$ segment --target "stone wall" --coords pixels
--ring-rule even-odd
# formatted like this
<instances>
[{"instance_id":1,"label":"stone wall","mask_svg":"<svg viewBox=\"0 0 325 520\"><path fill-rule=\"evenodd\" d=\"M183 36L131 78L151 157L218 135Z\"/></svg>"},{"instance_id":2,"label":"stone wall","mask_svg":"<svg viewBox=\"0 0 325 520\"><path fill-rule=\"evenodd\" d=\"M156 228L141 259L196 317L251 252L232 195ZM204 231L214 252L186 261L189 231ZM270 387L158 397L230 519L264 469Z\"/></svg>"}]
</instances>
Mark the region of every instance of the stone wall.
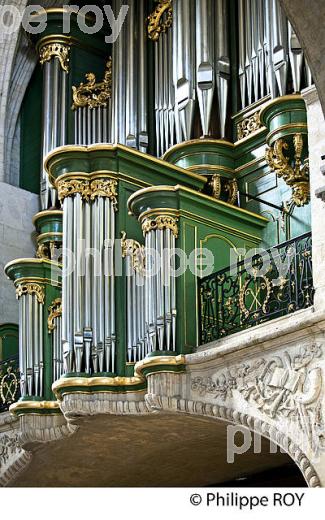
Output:
<instances>
[{"instance_id":1,"label":"stone wall","mask_svg":"<svg viewBox=\"0 0 325 520\"><path fill-rule=\"evenodd\" d=\"M35 250L32 239L32 233L34 230L32 223L32 218L39 210L39 197L36 195L16 187L4 183L0 183L0 323L18 323L18 308L15 296L15 291L12 282L6 279L3 268L9 261L20 258L35 257Z\"/></svg>"}]
</instances>

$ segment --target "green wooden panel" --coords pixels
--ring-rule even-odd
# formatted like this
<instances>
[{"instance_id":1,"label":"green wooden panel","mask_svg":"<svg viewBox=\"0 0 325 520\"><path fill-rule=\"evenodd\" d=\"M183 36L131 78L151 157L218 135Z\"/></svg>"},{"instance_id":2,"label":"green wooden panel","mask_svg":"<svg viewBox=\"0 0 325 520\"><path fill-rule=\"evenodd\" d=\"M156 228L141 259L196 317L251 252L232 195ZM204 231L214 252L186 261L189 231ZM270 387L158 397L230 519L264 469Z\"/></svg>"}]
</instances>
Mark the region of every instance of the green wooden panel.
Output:
<instances>
[{"instance_id":1,"label":"green wooden panel","mask_svg":"<svg viewBox=\"0 0 325 520\"><path fill-rule=\"evenodd\" d=\"M21 139L20 162L20 187L28 191L39 194L40 190L40 177L41 159L42 137L41 133L42 123L42 70L40 66L37 66L26 91L22 106L20 118L21 126Z\"/></svg>"},{"instance_id":2,"label":"green wooden panel","mask_svg":"<svg viewBox=\"0 0 325 520\"><path fill-rule=\"evenodd\" d=\"M10 324L6 324L0 325L0 361L3 361L13 356L18 355L19 343L19 334L18 325L14 324Z\"/></svg>"}]
</instances>

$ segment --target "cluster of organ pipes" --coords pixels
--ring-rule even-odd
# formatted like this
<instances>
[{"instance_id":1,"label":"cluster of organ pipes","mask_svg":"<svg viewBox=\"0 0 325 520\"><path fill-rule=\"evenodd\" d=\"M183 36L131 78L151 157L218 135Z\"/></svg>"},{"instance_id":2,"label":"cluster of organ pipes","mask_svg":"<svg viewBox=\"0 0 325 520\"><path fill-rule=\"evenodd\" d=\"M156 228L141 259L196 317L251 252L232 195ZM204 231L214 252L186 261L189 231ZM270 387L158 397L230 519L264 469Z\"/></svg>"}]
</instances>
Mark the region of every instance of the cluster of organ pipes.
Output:
<instances>
[{"instance_id":1,"label":"cluster of organ pipes","mask_svg":"<svg viewBox=\"0 0 325 520\"><path fill-rule=\"evenodd\" d=\"M54 318L52 337L53 359L53 381L57 380L62 376L64 372L63 361L63 355L61 345L61 335L62 317L58 316Z\"/></svg>"},{"instance_id":2,"label":"cluster of organ pipes","mask_svg":"<svg viewBox=\"0 0 325 520\"><path fill-rule=\"evenodd\" d=\"M175 255L172 253L175 251L176 231L167 226L159 226L155 229L150 230L150 220L149 223L149 231L146 232L145 243L146 275L145 282L145 318L146 330L149 352L159 350L176 351L176 318L177 314L176 303ZM154 250L156 252L156 260L152 253ZM159 259L159 268L157 268L157 259Z\"/></svg>"},{"instance_id":3,"label":"cluster of organ pipes","mask_svg":"<svg viewBox=\"0 0 325 520\"><path fill-rule=\"evenodd\" d=\"M43 117L42 130L42 158L41 187L40 192L42 209L47 209L50 207L55 207L57 203L57 192L50 184L47 174L43 168L43 162L48 153L57 147L67 144L67 125L68 109L67 98L68 94L67 83L67 76L68 72L62 67L61 62L57 59L51 59L43 64L44 69L43 74L43 109L42 113Z\"/></svg>"},{"instance_id":4,"label":"cluster of organ pipes","mask_svg":"<svg viewBox=\"0 0 325 520\"><path fill-rule=\"evenodd\" d=\"M231 25L229 2L225 0L173 0L160 2L147 21L147 6L145 0L128 0L129 10L119 36L112 48L110 95L93 107L91 103L76 107L74 117L74 143L87 145L95 143L121 143L147 153L150 142L156 142L156 155L160 156L173 145L200 136L226 137L230 110L230 94L236 92L235 81L230 82L233 48L237 51L239 98L238 111L267 96L276 97L292 91L299 92L301 88L312 83L311 73L296 35L281 8L278 0L237 0L237 26L234 31ZM43 158L56 147L67 144L67 119L70 108L67 104L67 70L63 68L59 60L54 57L44 63L43 118ZM42 172L41 182L41 199L43 210L56 205L56 191L50 187L46 172ZM158 20L158 31L155 37L149 28L156 20L162 4L168 4L169 8ZM148 41L152 38L154 70L150 71L148 55ZM113 0L113 10L118 13L125 0ZM149 105L149 83L154 83L153 106ZM150 137L148 127L150 118L154 119L155 135ZM164 16L169 16L168 23L164 22ZM159 23L164 25L159 33Z\"/></svg>"},{"instance_id":5,"label":"cluster of organ pipes","mask_svg":"<svg viewBox=\"0 0 325 520\"><path fill-rule=\"evenodd\" d=\"M290 23L285 16L278 0L238 0L238 69L241 103L240 108L244 108L267 95L271 95L272 98L285 95L288 91L290 75L292 82L292 88L293 92L299 92L303 85L312 85L312 79L309 67L304 57L303 51L296 35Z\"/></svg>"},{"instance_id":6,"label":"cluster of organ pipes","mask_svg":"<svg viewBox=\"0 0 325 520\"><path fill-rule=\"evenodd\" d=\"M75 144L82 145L90 145L96 143L105 143L112 142L110 121L111 117L110 109L111 109L110 103L107 104L110 106L99 106L93 108L89 106L80 107L76 108L74 117L75 139Z\"/></svg>"},{"instance_id":7,"label":"cluster of organ pipes","mask_svg":"<svg viewBox=\"0 0 325 520\"><path fill-rule=\"evenodd\" d=\"M43 396L44 371L43 344L43 323L44 301L44 296L37 291L31 290L31 286L28 286L28 291L20 285L17 289L17 295L19 298L19 355L21 379L20 377L21 393L22 396Z\"/></svg>"},{"instance_id":8,"label":"cluster of organ pipes","mask_svg":"<svg viewBox=\"0 0 325 520\"><path fill-rule=\"evenodd\" d=\"M134 240L130 239L126 239L124 234L122 241L122 255L125 260L126 290L127 312L126 318L127 324L127 363L134 363L144 358L149 352L149 344L147 338L145 327L145 268L144 247Z\"/></svg>"},{"instance_id":9,"label":"cluster of organ pipes","mask_svg":"<svg viewBox=\"0 0 325 520\"><path fill-rule=\"evenodd\" d=\"M95 192L85 198L81 192L64 198L63 207L63 251L71 251L75 259L73 269L65 261L63 268L62 299L62 343L65 371L93 373L100 372L115 372L115 357L116 343L115 320L115 282L114 263L115 211L114 188L110 182L99 184L95 183ZM104 189L108 189L108 196L102 194ZM94 254L89 255L91 249Z\"/></svg>"}]
</instances>

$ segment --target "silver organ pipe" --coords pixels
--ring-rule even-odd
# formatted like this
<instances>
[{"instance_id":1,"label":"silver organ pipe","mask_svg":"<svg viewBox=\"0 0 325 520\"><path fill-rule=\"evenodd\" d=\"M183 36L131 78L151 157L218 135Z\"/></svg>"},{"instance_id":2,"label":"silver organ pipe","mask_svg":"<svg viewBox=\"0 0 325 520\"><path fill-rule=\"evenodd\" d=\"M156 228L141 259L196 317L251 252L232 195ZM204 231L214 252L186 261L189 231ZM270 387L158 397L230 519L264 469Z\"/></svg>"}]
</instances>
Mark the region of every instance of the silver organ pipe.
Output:
<instances>
[{"instance_id":1,"label":"silver organ pipe","mask_svg":"<svg viewBox=\"0 0 325 520\"><path fill-rule=\"evenodd\" d=\"M80 190L70 196L65 196L63 202L64 221L63 251L70 251L75 260L73 269L64 261L62 293L62 346L65 372L83 372L90 373L115 371L115 343L116 339L115 326L114 247L116 199L115 194L116 182L112 180L97 179L92 181L80 181Z\"/></svg>"},{"instance_id":2,"label":"silver organ pipe","mask_svg":"<svg viewBox=\"0 0 325 520\"><path fill-rule=\"evenodd\" d=\"M216 15L215 17L217 25L215 32L216 58L217 65L216 72L217 73L216 77L218 96L220 127L220 138L226 138L226 127L227 111L230 77L230 65L229 44L228 39L229 37L227 23L228 15L227 4L227 0L217 0L215 5L216 11Z\"/></svg>"},{"instance_id":3,"label":"silver organ pipe","mask_svg":"<svg viewBox=\"0 0 325 520\"><path fill-rule=\"evenodd\" d=\"M196 3L196 22L197 28L196 51L196 66L197 88L197 93L200 111L202 130L204 136L209 136L209 131L215 84L214 74L215 70L214 63L214 39L213 28L210 20L213 6L212 0L198 0ZM217 30L221 28L219 26Z\"/></svg>"},{"instance_id":4,"label":"silver organ pipe","mask_svg":"<svg viewBox=\"0 0 325 520\"><path fill-rule=\"evenodd\" d=\"M130 239L125 239L125 233L122 242L122 253L125 263L126 287L127 317L127 325L126 329L127 339L127 363L135 363L142 359L149 353L148 344L145 339L145 318L146 314L145 305L145 293L144 291L145 277L144 247L140 245L137 241Z\"/></svg>"},{"instance_id":5,"label":"silver organ pipe","mask_svg":"<svg viewBox=\"0 0 325 520\"><path fill-rule=\"evenodd\" d=\"M43 108L42 137L43 141L42 146L42 161L41 192L41 205L42 209L47 209L56 206L57 200L57 194L55 189L50 186L47 174L43 169L43 164L44 158L55 148L67 144L67 76L68 70L59 58L50 55L42 62L42 47L40 50L41 62L44 66L43 83Z\"/></svg>"},{"instance_id":6,"label":"silver organ pipe","mask_svg":"<svg viewBox=\"0 0 325 520\"><path fill-rule=\"evenodd\" d=\"M16 293L19 300L19 320L20 327L19 344L19 348L21 380L21 397L30 396L42 397L43 393L44 365L43 358L43 335L44 289L36 283L28 283L18 286Z\"/></svg>"},{"instance_id":7,"label":"silver organ pipe","mask_svg":"<svg viewBox=\"0 0 325 520\"><path fill-rule=\"evenodd\" d=\"M165 350L176 351L176 319L177 315L176 306L175 259L174 253L176 245L177 228L176 221L173 217L167 217L168 221L171 219L172 225L158 225L156 229L145 231L145 276L144 283L145 285L141 294L144 294L144 309L146 341L146 353L158 350L165 351Z\"/></svg>"},{"instance_id":8,"label":"silver organ pipe","mask_svg":"<svg viewBox=\"0 0 325 520\"><path fill-rule=\"evenodd\" d=\"M290 66L294 92L299 92L302 87L302 78L306 76L306 84L311 85L312 79L301 46L291 25L287 20L280 5L278 0L238 0L238 40L239 46L238 69L241 103L241 108L245 108L253 101L257 101L268 94L273 98L279 96L285 95L290 87L288 83ZM244 68L246 72L246 79L244 82Z\"/></svg>"}]
</instances>

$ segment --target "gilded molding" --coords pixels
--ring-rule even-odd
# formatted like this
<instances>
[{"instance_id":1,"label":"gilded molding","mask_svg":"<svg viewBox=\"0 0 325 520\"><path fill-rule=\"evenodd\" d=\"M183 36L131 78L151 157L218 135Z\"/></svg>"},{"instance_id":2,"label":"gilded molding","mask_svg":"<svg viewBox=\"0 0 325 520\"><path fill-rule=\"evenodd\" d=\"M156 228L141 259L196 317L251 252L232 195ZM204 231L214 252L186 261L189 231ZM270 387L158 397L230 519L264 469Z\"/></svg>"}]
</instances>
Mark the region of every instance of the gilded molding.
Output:
<instances>
[{"instance_id":1,"label":"gilded molding","mask_svg":"<svg viewBox=\"0 0 325 520\"><path fill-rule=\"evenodd\" d=\"M19 284L16 290L16 295L17 299L18 299L24 295L36 295L37 299L40 304L44 304L45 294L44 287L36 283L27 283L23 284Z\"/></svg>"},{"instance_id":2,"label":"gilded molding","mask_svg":"<svg viewBox=\"0 0 325 520\"><path fill-rule=\"evenodd\" d=\"M181 366L186 364L185 355L178 355L176 356L162 356L152 357L146 358L136 363L135 368L135 375L143 379L142 371L152 367L162 366L176 367Z\"/></svg>"},{"instance_id":3,"label":"gilded molding","mask_svg":"<svg viewBox=\"0 0 325 520\"><path fill-rule=\"evenodd\" d=\"M50 62L52 58L56 58L59 60L62 70L67 73L69 72L69 65L70 57L69 59L70 50L70 46L62 43L56 42L52 42L42 46L39 51L40 63L42 66L46 62Z\"/></svg>"},{"instance_id":4,"label":"gilded molding","mask_svg":"<svg viewBox=\"0 0 325 520\"><path fill-rule=\"evenodd\" d=\"M260 118L260 112L259 110L250 116L245 118L237 124L237 140L241 140L251 135L258 130L262 128L262 124Z\"/></svg>"},{"instance_id":5,"label":"gilded molding","mask_svg":"<svg viewBox=\"0 0 325 520\"><path fill-rule=\"evenodd\" d=\"M93 200L97 197L107 197L112 201L115 209L117 208L117 181L110 179L96 179L92 181L87 180L75 179L66 180L64 179L58 179L57 186L58 194L60 202L63 202L66 197L75 195L76 194L80 194L83 199L88 202Z\"/></svg>"},{"instance_id":6,"label":"gilded molding","mask_svg":"<svg viewBox=\"0 0 325 520\"><path fill-rule=\"evenodd\" d=\"M62 301L59 297L58 299L54 300L48 309L49 313L48 320L48 329L49 333L51 333L55 330L56 326L54 322L55 319L61 316L62 316Z\"/></svg>"},{"instance_id":7,"label":"gilded molding","mask_svg":"<svg viewBox=\"0 0 325 520\"><path fill-rule=\"evenodd\" d=\"M155 42L159 40L161 34L166 32L172 25L173 19L173 9L171 0L160 0L156 8L148 18L148 37Z\"/></svg>"},{"instance_id":8,"label":"gilded molding","mask_svg":"<svg viewBox=\"0 0 325 520\"><path fill-rule=\"evenodd\" d=\"M292 161L291 158L284 155L284 150L289 149L289 143L285 140L281 138L275 141L274 145L266 150L266 160L270 168L276 173L278 177L283 179L289 187L293 189L292 198L293 203L297 206L303 206L309 202L310 198L309 175L309 162L307 157L302 163L303 137L301 133L297 133L292 137L294 152L294 157Z\"/></svg>"},{"instance_id":9,"label":"gilded molding","mask_svg":"<svg viewBox=\"0 0 325 520\"><path fill-rule=\"evenodd\" d=\"M177 221L178 223L178 218L166 215L159 216L152 218L145 218L142 222L142 228L144 236L151 231L155 230L159 230L170 229L175 237L178 238L179 231Z\"/></svg>"},{"instance_id":10,"label":"gilded molding","mask_svg":"<svg viewBox=\"0 0 325 520\"><path fill-rule=\"evenodd\" d=\"M101 106L106 107L112 93L112 60L110 57L107 63L104 78L101 82L96 82L96 78L95 74L91 73L86 74L87 83L81 83L78 87L74 86L72 87L73 95L73 101L72 110L75 110L81 107L90 107L91 109L96 108Z\"/></svg>"}]
</instances>

